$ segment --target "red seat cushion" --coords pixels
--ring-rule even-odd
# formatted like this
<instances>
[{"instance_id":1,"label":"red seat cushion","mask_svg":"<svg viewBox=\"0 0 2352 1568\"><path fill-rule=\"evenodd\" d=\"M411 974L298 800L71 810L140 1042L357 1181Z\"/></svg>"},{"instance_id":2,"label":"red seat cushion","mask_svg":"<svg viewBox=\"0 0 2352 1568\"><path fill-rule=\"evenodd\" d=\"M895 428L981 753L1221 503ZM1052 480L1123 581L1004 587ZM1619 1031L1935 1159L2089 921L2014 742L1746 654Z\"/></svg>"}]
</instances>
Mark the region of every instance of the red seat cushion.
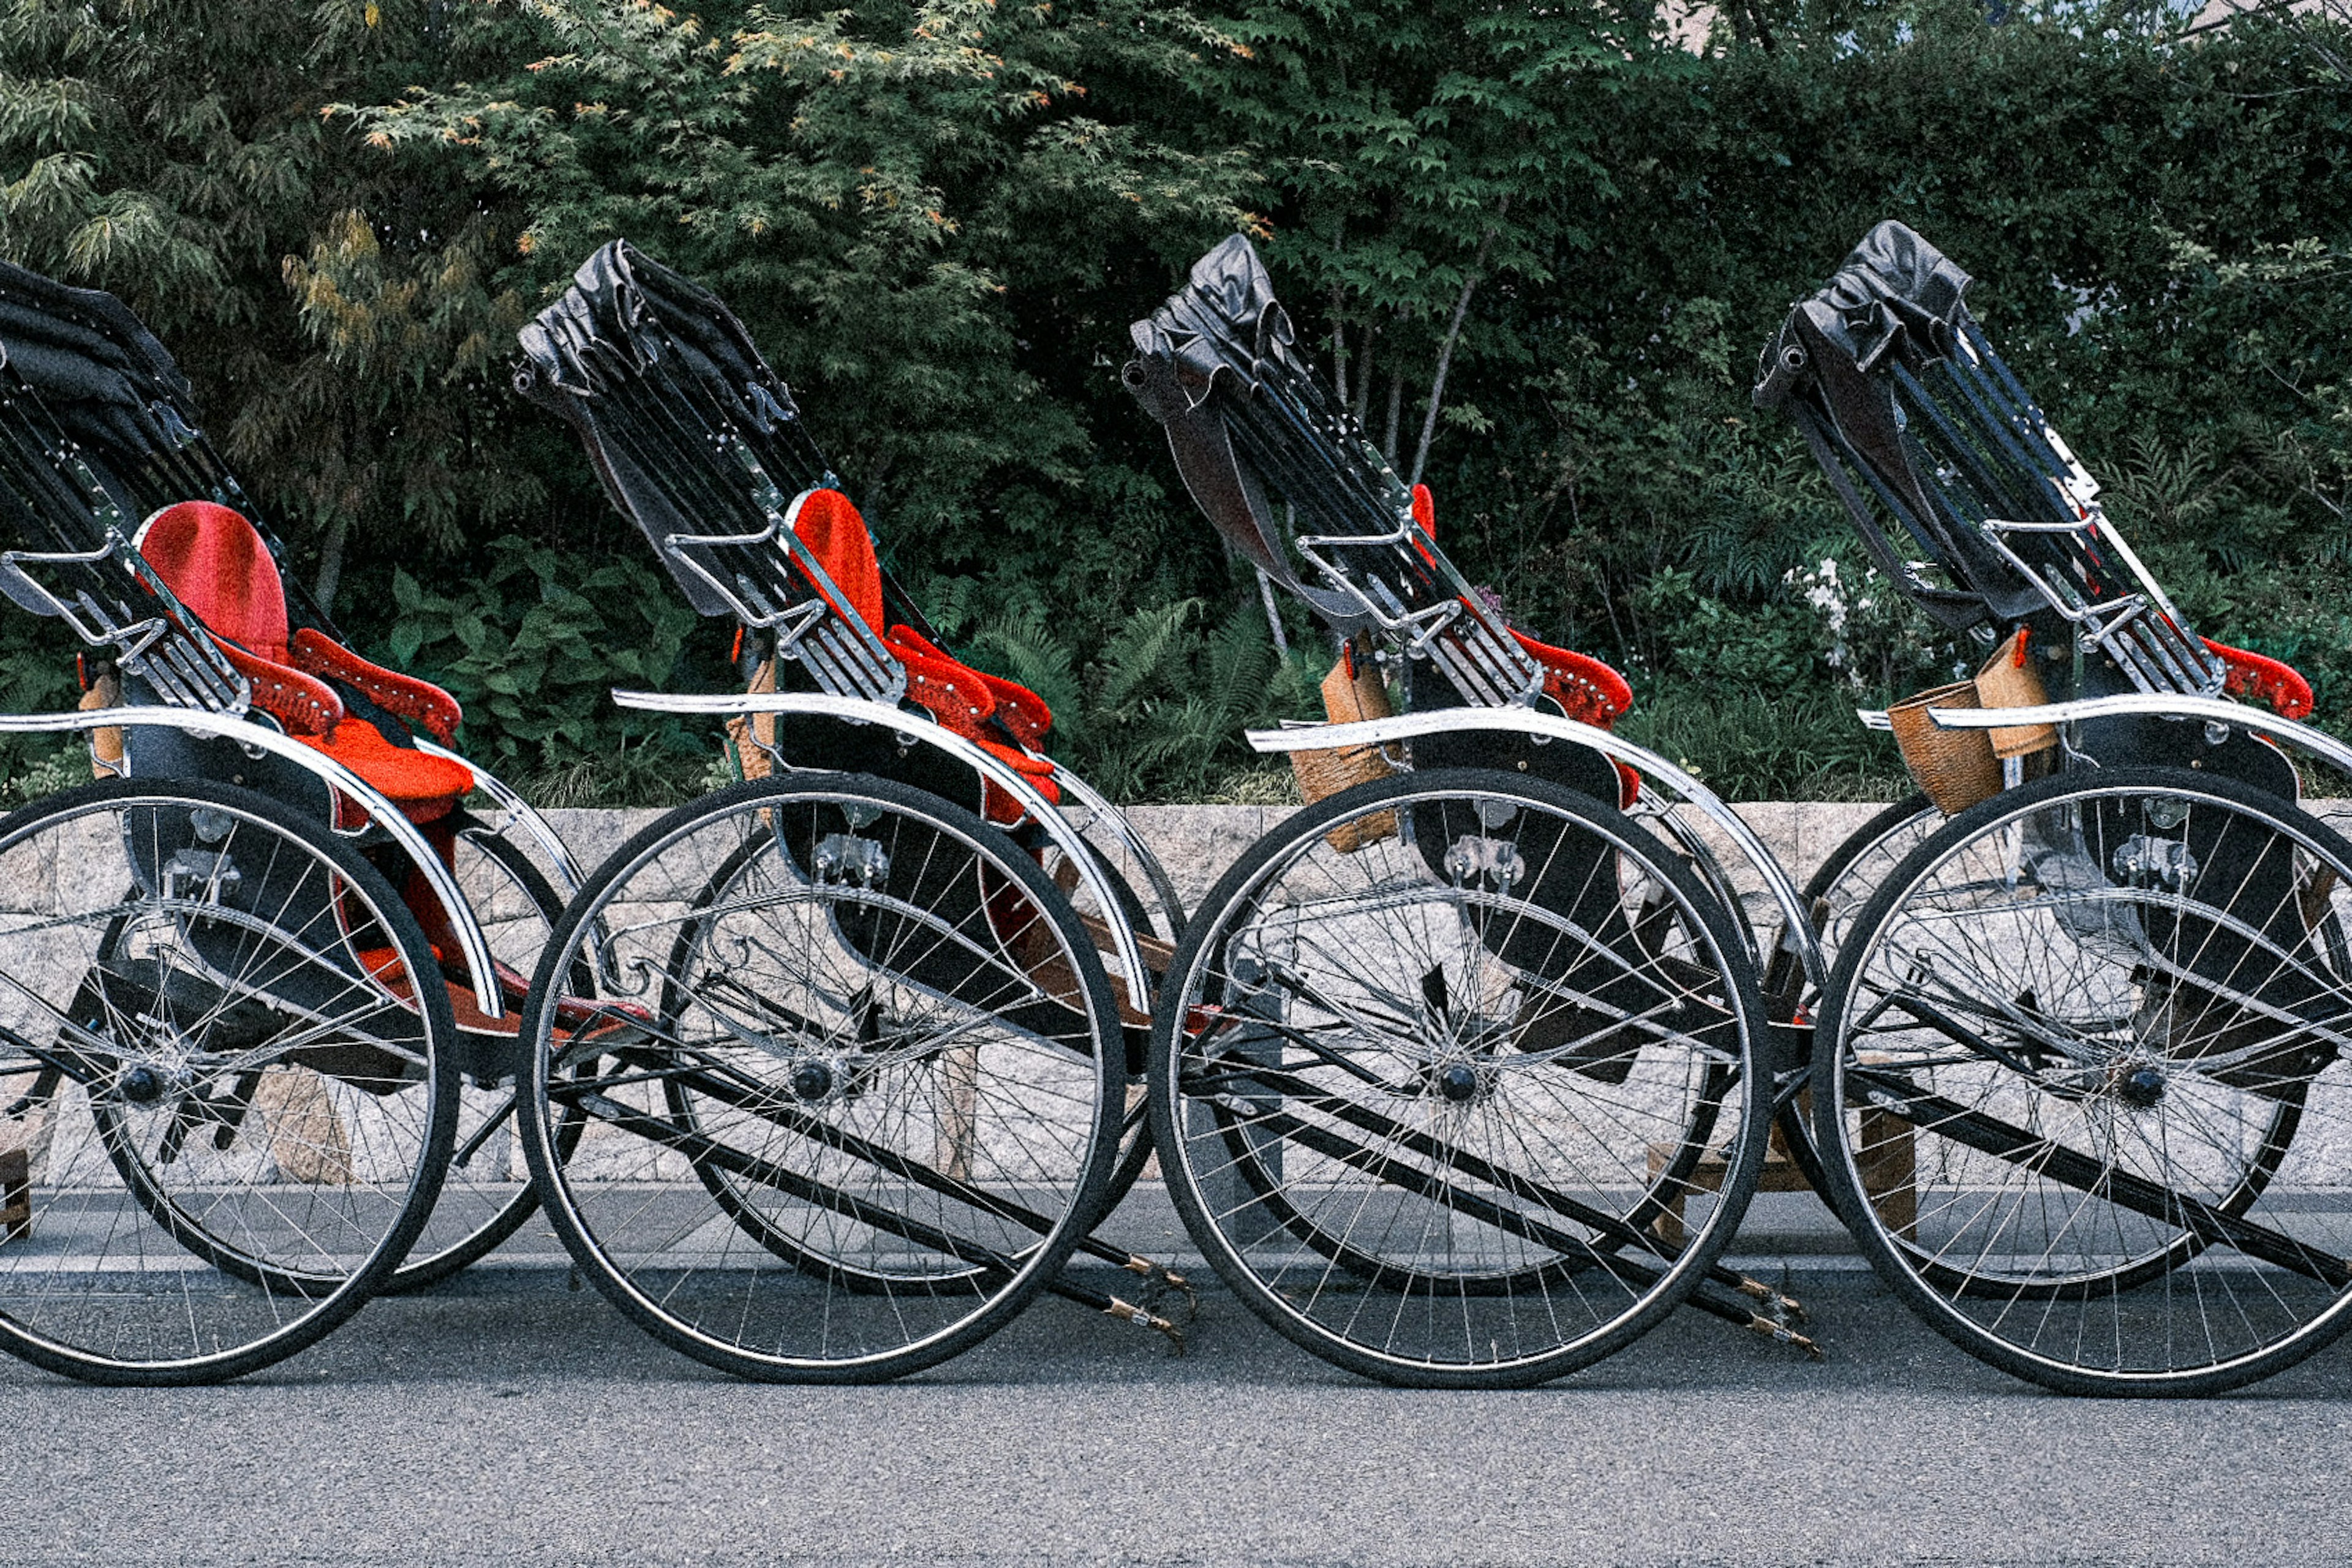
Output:
<instances>
[{"instance_id":1,"label":"red seat cushion","mask_svg":"<svg viewBox=\"0 0 2352 1568\"><path fill-rule=\"evenodd\" d=\"M794 533L818 562L839 592L839 596L825 595L835 607L855 615L879 637L886 626L879 566L870 534L858 511L845 494L832 489L817 489L807 493L798 505L793 520Z\"/></svg>"},{"instance_id":2,"label":"red seat cushion","mask_svg":"<svg viewBox=\"0 0 2352 1568\"><path fill-rule=\"evenodd\" d=\"M289 664L289 630L285 595L276 562L249 521L234 509L206 501L186 501L158 510L142 528L134 542L171 591L215 633L277 664Z\"/></svg>"},{"instance_id":3,"label":"red seat cushion","mask_svg":"<svg viewBox=\"0 0 2352 1568\"><path fill-rule=\"evenodd\" d=\"M329 736L296 736L299 741L342 763L396 805L414 821L427 822L445 815L475 785L471 771L462 763L394 744L367 721L346 716Z\"/></svg>"},{"instance_id":4,"label":"red seat cushion","mask_svg":"<svg viewBox=\"0 0 2352 1568\"><path fill-rule=\"evenodd\" d=\"M793 531L830 578L835 592L823 595L835 608L854 614L879 637L907 668L909 696L949 730L975 742L1029 779L1050 802L1059 798L1051 761L1006 744L988 728L993 720L1025 745L1034 743L1051 724L1050 710L1028 689L963 665L909 627L887 626L879 567L870 533L853 503L838 490L816 489L802 498L793 515ZM1018 821L1021 808L992 785L983 787L983 813L996 822Z\"/></svg>"},{"instance_id":5,"label":"red seat cushion","mask_svg":"<svg viewBox=\"0 0 2352 1568\"><path fill-rule=\"evenodd\" d=\"M278 678L291 687L306 679L293 668L286 597L277 564L253 524L234 509L206 501L187 501L161 510L142 525L135 544L168 587L212 632L282 670L244 671L257 684ZM394 744L371 723L345 715L325 734L292 733L295 740L341 762L419 823L446 815L475 784L471 771L463 764ZM331 699L331 689L319 686L322 701Z\"/></svg>"}]
</instances>

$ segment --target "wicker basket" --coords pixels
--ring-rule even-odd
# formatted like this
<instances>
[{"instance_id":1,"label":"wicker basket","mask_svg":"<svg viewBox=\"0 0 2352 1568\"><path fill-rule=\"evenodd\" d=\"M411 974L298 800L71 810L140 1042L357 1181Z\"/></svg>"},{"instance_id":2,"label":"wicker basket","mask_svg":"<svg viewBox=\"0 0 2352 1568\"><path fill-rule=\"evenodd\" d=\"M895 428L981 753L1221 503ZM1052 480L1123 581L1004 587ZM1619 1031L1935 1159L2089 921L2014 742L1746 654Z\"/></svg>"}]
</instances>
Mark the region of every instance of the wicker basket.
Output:
<instances>
[{"instance_id":1,"label":"wicker basket","mask_svg":"<svg viewBox=\"0 0 2352 1568\"><path fill-rule=\"evenodd\" d=\"M1943 814L1952 816L1998 792L2003 786L2003 762L2048 750L2059 744L2056 728L2049 724L2006 726L1987 730L1938 728L1928 716L1929 709L1985 710L2040 706L2047 701L2044 689L2028 657L2027 632L2021 630L2000 645L1971 680L1931 689L1890 708L1887 716L1908 772Z\"/></svg>"},{"instance_id":2,"label":"wicker basket","mask_svg":"<svg viewBox=\"0 0 2352 1568\"><path fill-rule=\"evenodd\" d=\"M2003 770L1986 730L1940 728L1927 715L1931 708L1976 709L1981 706L1976 686L1971 680L1929 689L1889 708L1887 718L1909 773L1942 813L1951 816L2000 791Z\"/></svg>"},{"instance_id":3,"label":"wicker basket","mask_svg":"<svg viewBox=\"0 0 2352 1568\"><path fill-rule=\"evenodd\" d=\"M108 726L89 730L88 736L93 777L101 780L123 775L124 735L121 727ZM83 712L119 705L121 699L120 682L112 673L104 673L92 681L77 704Z\"/></svg>"},{"instance_id":4,"label":"wicker basket","mask_svg":"<svg viewBox=\"0 0 2352 1568\"><path fill-rule=\"evenodd\" d=\"M1360 746L1291 752L1291 761L1303 799L1310 805L1348 788L1391 776L1397 771L1376 746ZM1349 648L1320 686L1328 718L1336 724L1388 717L1391 711L1384 688L1369 661L1358 662ZM1327 842L1339 854L1354 853L1369 845L1396 836L1399 828L1394 812L1382 812L1350 821L1326 836Z\"/></svg>"}]
</instances>

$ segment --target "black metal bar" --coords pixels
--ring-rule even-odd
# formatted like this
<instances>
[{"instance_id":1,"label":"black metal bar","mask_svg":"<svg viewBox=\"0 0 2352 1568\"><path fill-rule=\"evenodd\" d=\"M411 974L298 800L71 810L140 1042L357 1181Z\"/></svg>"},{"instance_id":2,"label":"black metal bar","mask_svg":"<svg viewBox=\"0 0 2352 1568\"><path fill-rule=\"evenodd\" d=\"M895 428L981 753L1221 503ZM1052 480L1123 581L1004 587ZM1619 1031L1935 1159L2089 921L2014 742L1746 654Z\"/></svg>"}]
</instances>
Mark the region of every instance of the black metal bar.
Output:
<instances>
[{"instance_id":1,"label":"black metal bar","mask_svg":"<svg viewBox=\"0 0 2352 1568\"><path fill-rule=\"evenodd\" d=\"M1931 1132L2191 1234L2207 1242L2223 1242L2252 1257L2341 1290L2352 1285L2352 1261L2314 1248L2270 1226L2252 1222L2107 1164L2050 1140L1918 1088L1898 1070L1848 1064L1846 1077L1879 1091L1868 1100L1871 1107Z\"/></svg>"}]
</instances>

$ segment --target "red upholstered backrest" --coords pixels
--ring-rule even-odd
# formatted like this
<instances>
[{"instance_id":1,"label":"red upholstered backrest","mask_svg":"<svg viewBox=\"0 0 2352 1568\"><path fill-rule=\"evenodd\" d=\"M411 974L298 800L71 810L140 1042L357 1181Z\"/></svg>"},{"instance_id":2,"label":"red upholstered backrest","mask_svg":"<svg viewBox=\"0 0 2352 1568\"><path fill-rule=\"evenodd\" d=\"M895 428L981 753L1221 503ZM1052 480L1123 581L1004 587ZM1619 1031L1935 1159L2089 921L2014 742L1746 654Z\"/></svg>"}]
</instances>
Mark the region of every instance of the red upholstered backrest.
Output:
<instances>
[{"instance_id":1,"label":"red upholstered backrest","mask_svg":"<svg viewBox=\"0 0 2352 1568\"><path fill-rule=\"evenodd\" d=\"M858 616L877 637L886 631L880 571L870 535L857 510L845 495L832 489L816 489L802 500L793 525L795 534L817 560L841 594L834 605Z\"/></svg>"},{"instance_id":2,"label":"red upholstered backrest","mask_svg":"<svg viewBox=\"0 0 2352 1568\"><path fill-rule=\"evenodd\" d=\"M136 542L142 554L169 588L215 633L275 663L288 663L289 622L284 591L276 563L252 524L234 509L206 501L186 501L159 510L143 526Z\"/></svg>"}]
</instances>

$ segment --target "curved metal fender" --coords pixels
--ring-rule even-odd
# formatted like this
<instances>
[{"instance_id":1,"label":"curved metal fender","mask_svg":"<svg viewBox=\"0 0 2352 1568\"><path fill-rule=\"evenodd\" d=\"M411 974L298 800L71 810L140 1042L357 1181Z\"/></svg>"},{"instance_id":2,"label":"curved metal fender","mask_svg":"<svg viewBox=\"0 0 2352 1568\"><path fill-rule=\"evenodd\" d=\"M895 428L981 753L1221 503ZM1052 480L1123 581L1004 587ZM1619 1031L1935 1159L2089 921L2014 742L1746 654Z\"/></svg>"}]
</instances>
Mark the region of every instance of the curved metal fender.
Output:
<instances>
[{"instance_id":1,"label":"curved metal fender","mask_svg":"<svg viewBox=\"0 0 2352 1568\"><path fill-rule=\"evenodd\" d=\"M296 764L360 804L418 868L457 935L474 989L476 1005L484 1016L494 1019L505 1016L495 970L484 933L452 876L416 827L395 805L347 767L272 729L226 714L163 707L133 707L32 715L0 715L0 733L64 732L104 728L140 726L167 728L232 740L250 749L266 752Z\"/></svg>"},{"instance_id":2,"label":"curved metal fender","mask_svg":"<svg viewBox=\"0 0 2352 1568\"><path fill-rule=\"evenodd\" d=\"M422 735L411 737L418 752L461 763L473 773L478 788L488 794L512 822L519 823L545 853L567 899L580 890L585 877L563 841L545 817L506 784L464 755L436 744Z\"/></svg>"},{"instance_id":3,"label":"curved metal fender","mask_svg":"<svg viewBox=\"0 0 2352 1568\"><path fill-rule=\"evenodd\" d=\"M1093 848L1026 778L973 742L926 719L886 704L819 693L789 692L730 695L669 694L614 689L612 696L617 706L656 712L720 716L802 713L887 727L904 743L929 745L965 763L1013 798L1071 860L1101 910L1115 942L1115 955L1131 983L1130 995L1147 998L1153 994L1153 977L1144 963L1137 934ZM1147 852L1144 864L1164 878Z\"/></svg>"},{"instance_id":4,"label":"curved metal fender","mask_svg":"<svg viewBox=\"0 0 2352 1568\"><path fill-rule=\"evenodd\" d=\"M1055 781L1065 794L1093 814L1095 819L1107 823L1118 840L1122 849L1139 863L1150 886L1151 892L1170 921L1170 941L1181 940L1186 915L1173 884L1161 863L1124 816L1116 806L1074 773L1057 764Z\"/></svg>"},{"instance_id":5,"label":"curved metal fender","mask_svg":"<svg viewBox=\"0 0 2352 1568\"><path fill-rule=\"evenodd\" d=\"M1986 729L2062 723L2116 716L2147 716L2219 723L2265 736L2321 759L2339 772L2352 777L2352 747L2305 723L2285 719L2267 710L2225 700L2158 693L2134 693L2032 707L1973 710L1929 709L1928 716L1939 728Z\"/></svg>"},{"instance_id":6,"label":"curved metal fender","mask_svg":"<svg viewBox=\"0 0 2352 1568\"><path fill-rule=\"evenodd\" d=\"M1633 768L1646 783L1695 807L1719 828L1760 878L1783 914L1784 941L1791 943L1813 984L1827 984L1820 946L1794 880L1750 827L1728 805L1689 773L1656 753L1603 730L1563 717L1512 707L1433 710L1344 724L1328 724L1246 732L1247 742L1259 752L1282 752L1387 744L1424 735L1483 730L1522 733L1584 744ZM1746 925L1745 917L1735 908L1732 912Z\"/></svg>"}]
</instances>

